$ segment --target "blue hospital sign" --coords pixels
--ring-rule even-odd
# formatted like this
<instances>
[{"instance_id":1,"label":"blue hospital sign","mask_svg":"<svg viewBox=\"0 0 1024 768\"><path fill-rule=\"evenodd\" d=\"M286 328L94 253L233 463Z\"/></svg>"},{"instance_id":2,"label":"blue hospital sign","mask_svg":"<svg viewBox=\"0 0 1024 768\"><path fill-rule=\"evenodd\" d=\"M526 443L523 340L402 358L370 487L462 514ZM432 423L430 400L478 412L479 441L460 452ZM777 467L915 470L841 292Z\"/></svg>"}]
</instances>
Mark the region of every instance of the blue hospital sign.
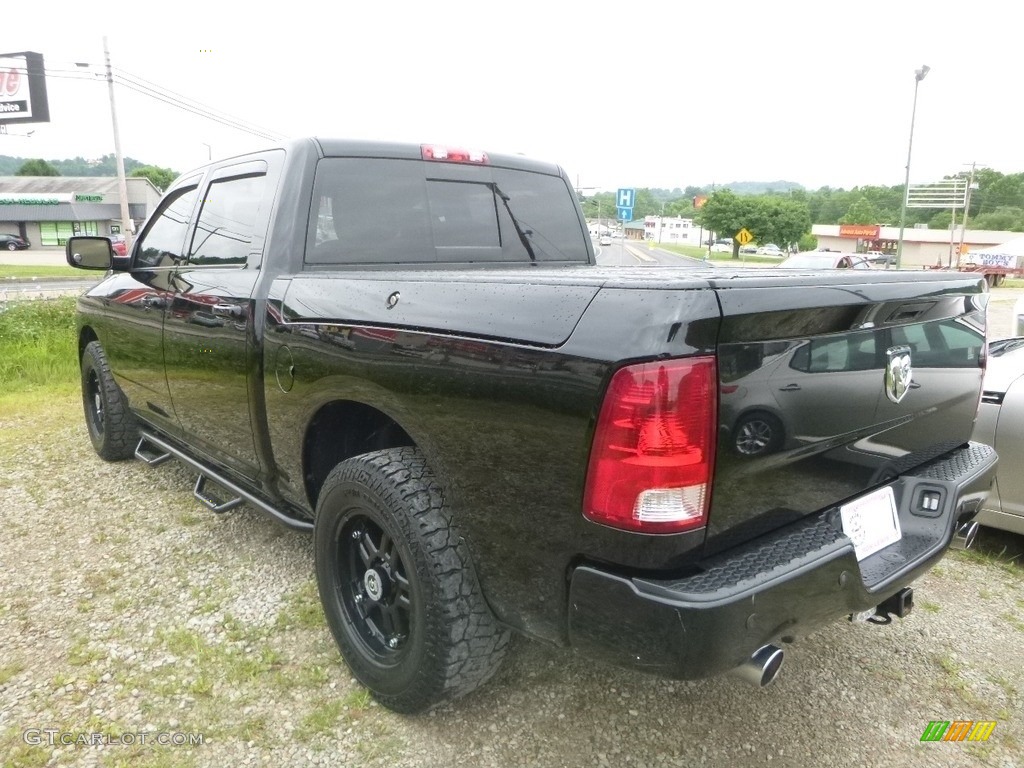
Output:
<instances>
[{"instance_id":1,"label":"blue hospital sign","mask_svg":"<svg viewBox=\"0 0 1024 768\"><path fill-rule=\"evenodd\" d=\"M633 208L635 201L635 189L631 188L620 188L617 190L616 201L616 206L619 208Z\"/></svg>"}]
</instances>

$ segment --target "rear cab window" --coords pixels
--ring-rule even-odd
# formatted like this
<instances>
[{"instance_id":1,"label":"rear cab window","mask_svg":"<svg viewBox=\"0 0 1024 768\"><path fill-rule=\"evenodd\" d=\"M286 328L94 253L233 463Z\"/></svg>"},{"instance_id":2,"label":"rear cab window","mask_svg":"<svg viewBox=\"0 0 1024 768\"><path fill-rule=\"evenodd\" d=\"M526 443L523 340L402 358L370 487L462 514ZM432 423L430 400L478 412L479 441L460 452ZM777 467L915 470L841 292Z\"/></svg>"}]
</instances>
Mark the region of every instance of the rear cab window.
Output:
<instances>
[{"instance_id":1,"label":"rear cab window","mask_svg":"<svg viewBox=\"0 0 1024 768\"><path fill-rule=\"evenodd\" d=\"M451 263L586 263L589 259L585 235L578 215L574 193L559 175L500 167L414 160L362 158L322 158L317 167L305 255L306 265L440 264Z\"/></svg>"}]
</instances>

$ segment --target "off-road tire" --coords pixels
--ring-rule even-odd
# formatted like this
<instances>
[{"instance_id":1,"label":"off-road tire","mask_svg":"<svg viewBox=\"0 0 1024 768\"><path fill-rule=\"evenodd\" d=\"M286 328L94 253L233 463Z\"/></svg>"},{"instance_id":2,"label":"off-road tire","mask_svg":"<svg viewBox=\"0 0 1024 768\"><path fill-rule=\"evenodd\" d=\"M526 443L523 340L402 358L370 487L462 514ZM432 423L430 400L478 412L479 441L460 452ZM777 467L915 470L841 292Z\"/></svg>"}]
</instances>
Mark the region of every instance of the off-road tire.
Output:
<instances>
[{"instance_id":1,"label":"off-road tire","mask_svg":"<svg viewBox=\"0 0 1024 768\"><path fill-rule=\"evenodd\" d=\"M319 592L329 627L350 670L381 704L397 712L409 714L424 712L444 702L469 693L491 678L498 668L509 643L510 632L499 625L483 598L467 546L445 504L444 496L422 454L416 448L404 447L364 454L339 463L328 476L319 494L314 530L315 562Z\"/></svg>"},{"instance_id":2,"label":"off-road tire","mask_svg":"<svg viewBox=\"0 0 1024 768\"><path fill-rule=\"evenodd\" d=\"M118 461L133 457L140 437L138 422L130 410L125 396L113 377L102 347L98 341L93 341L86 346L81 359L81 380L84 411L90 439L97 454L106 461Z\"/></svg>"}]
</instances>

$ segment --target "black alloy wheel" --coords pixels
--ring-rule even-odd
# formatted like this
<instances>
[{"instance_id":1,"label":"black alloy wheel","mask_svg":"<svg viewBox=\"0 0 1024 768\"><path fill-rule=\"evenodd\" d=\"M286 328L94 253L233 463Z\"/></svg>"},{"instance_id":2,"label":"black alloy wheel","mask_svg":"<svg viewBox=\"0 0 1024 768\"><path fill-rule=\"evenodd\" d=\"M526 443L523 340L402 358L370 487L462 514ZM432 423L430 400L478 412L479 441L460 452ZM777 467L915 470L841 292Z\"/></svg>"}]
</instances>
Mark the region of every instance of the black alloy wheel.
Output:
<instances>
[{"instance_id":1,"label":"black alloy wheel","mask_svg":"<svg viewBox=\"0 0 1024 768\"><path fill-rule=\"evenodd\" d=\"M416 619L405 564L395 542L387 531L372 517L356 512L338 534L337 586L347 619L355 630L366 654L373 656L383 665L394 665L407 648L411 627Z\"/></svg>"},{"instance_id":2,"label":"black alloy wheel","mask_svg":"<svg viewBox=\"0 0 1024 768\"><path fill-rule=\"evenodd\" d=\"M499 625L483 597L467 545L446 505L443 493L422 455L416 448L404 447L372 452L343 461L331 471L320 490L314 527L315 564L319 591L327 622L351 673L385 706L399 713L418 713L470 692L488 680L497 671L509 641L509 631Z\"/></svg>"}]
</instances>

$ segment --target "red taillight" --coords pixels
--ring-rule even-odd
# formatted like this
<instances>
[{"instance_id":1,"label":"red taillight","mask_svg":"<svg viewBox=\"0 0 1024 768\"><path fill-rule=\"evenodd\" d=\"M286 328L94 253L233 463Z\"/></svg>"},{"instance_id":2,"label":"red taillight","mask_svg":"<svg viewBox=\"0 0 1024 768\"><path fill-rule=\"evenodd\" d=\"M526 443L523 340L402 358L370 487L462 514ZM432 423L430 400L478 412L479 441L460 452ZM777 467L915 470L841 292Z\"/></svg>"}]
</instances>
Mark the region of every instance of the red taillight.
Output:
<instances>
[{"instance_id":1,"label":"red taillight","mask_svg":"<svg viewBox=\"0 0 1024 768\"><path fill-rule=\"evenodd\" d=\"M421 159L426 160L432 160L463 163L486 164L490 163L486 154L481 151L447 147L439 145L429 145L423 144L421 148Z\"/></svg>"},{"instance_id":2,"label":"red taillight","mask_svg":"<svg viewBox=\"0 0 1024 768\"><path fill-rule=\"evenodd\" d=\"M706 525L714 463L717 405L715 360L711 357L666 360L629 366L615 373L606 394L595 431L584 494L584 517L617 528L648 533L675 533Z\"/></svg>"}]
</instances>

